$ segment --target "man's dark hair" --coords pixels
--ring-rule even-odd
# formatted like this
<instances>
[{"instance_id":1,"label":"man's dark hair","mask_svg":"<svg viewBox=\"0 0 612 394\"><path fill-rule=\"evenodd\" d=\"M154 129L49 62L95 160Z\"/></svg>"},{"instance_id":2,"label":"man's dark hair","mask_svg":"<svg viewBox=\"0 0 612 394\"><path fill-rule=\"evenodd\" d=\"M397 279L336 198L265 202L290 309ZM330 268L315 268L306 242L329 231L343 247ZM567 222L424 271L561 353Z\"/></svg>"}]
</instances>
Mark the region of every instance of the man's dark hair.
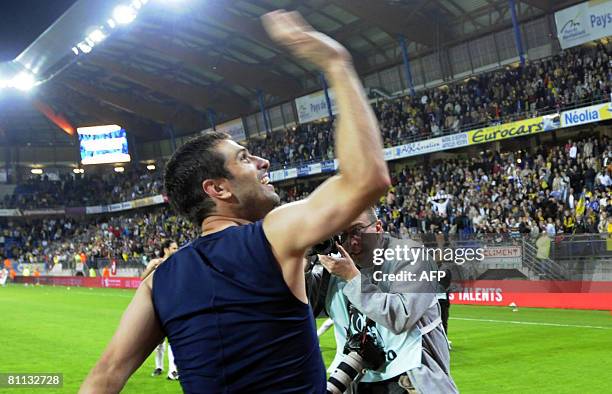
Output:
<instances>
[{"instance_id":1,"label":"man's dark hair","mask_svg":"<svg viewBox=\"0 0 612 394\"><path fill-rule=\"evenodd\" d=\"M170 204L176 212L187 217L191 221L199 226L206 217L210 216L215 207L214 201L202 190L202 183L205 179L224 178L230 179L231 175L225 167L225 157L215 149L218 143L223 140L231 139L230 135L221 132L211 131L203 134L188 141L176 150L166 165L165 174L165 188Z\"/></svg>"},{"instance_id":2,"label":"man's dark hair","mask_svg":"<svg viewBox=\"0 0 612 394\"><path fill-rule=\"evenodd\" d=\"M162 253L166 250L164 249L169 249L172 243L176 242L175 241L170 239L167 239L163 241L161 245L162 249Z\"/></svg>"}]
</instances>

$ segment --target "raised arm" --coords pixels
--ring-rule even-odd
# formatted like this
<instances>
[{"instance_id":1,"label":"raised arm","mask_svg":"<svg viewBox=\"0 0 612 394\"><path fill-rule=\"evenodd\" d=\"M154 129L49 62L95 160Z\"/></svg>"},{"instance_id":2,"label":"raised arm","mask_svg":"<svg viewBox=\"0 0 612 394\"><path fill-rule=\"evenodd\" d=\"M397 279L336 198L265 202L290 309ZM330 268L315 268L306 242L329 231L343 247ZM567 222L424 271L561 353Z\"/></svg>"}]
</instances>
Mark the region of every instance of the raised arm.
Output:
<instances>
[{"instance_id":1,"label":"raised arm","mask_svg":"<svg viewBox=\"0 0 612 394\"><path fill-rule=\"evenodd\" d=\"M295 12L278 11L263 16L264 26L274 40L290 49L296 56L314 63L323 70L333 89L339 108L340 115L335 132L336 152L340 167L339 173L322 184L307 199L280 207L269 213L264 220L264 230L289 284L288 271L292 271L295 275L303 275L301 268L293 269L293 264L299 265L306 249L343 229L367 207L373 205L390 185L390 179L383 155L380 131L374 114L367 100L349 54L343 46L329 37L316 31Z\"/></svg>"},{"instance_id":2,"label":"raised arm","mask_svg":"<svg viewBox=\"0 0 612 394\"><path fill-rule=\"evenodd\" d=\"M81 387L79 393L119 393L128 379L142 364L164 337L160 324L157 319L154 310L151 295L151 286L152 275L147 280L142 282L129 306L125 312L117 329L111 341Z\"/></svg>"}]
</instances>

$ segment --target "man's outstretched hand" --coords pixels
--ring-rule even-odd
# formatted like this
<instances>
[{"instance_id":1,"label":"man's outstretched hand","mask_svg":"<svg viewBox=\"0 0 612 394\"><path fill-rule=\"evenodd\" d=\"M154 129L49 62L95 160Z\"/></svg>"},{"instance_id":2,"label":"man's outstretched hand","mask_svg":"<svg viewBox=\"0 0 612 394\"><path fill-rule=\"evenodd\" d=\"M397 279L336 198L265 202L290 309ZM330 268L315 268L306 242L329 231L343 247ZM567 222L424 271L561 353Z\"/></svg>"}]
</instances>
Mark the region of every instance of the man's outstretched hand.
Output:
<instances>
[{"instance_id":1,"label":"man's outstretched hand","mask_svg":"<svg viewBox=\"0 0 612 394\"><path fill-rule=\"evenodd\" d=\"M341 257L336 257L325 255L318 255L319 260L321 263L329 273L338 277L346 281L352 280L355 276L359 275L359 271L350 256L342 246L338 244L336 244Z\"/></svg>"},{"instance_id":2,"label":"man's outstretched hand","mask_svg":"<svg viewBox=\"0 0 612 394\"><path fill-rule=\"evenodd\" d=\"M339 62L344 63L351 62L351 57L348 51L339 43L328 36L313 29L311 25L306 22L298 12L288 12L284 10L278 10L266 14L262 16L263 25L269 35L275 42L288 48L295 56L311 62L326 72L333 65Z\"/></svg>"}]
</instances>

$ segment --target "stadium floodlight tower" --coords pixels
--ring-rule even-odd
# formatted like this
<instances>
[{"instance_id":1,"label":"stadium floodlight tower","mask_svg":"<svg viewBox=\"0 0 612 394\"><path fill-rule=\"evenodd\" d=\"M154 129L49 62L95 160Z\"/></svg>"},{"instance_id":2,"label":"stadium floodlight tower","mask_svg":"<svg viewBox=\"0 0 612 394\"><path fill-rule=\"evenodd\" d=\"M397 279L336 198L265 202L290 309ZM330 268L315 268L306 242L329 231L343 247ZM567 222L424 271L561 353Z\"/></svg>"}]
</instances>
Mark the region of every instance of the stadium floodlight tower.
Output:
<instances>
[{"instance_id":1,"label":"stadium floodlight tower","mask_svg":"<svg viewBox=\"0 0 612 394\"><path fill-rule=\"evenodd\" d=\"M37 85L36 79L32 73L20 64L14 61L0 63L0 90L5 89L15 89L23 92L27 92Z\"/></svg>"}]
</instances>

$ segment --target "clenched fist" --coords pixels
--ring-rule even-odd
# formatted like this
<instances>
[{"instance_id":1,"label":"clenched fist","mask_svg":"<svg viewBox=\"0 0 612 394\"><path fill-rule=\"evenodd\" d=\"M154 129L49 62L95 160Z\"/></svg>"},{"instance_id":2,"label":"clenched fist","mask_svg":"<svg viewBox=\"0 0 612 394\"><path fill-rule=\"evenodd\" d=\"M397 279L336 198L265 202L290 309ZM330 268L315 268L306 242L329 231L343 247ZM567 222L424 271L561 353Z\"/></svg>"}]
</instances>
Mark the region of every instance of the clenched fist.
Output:
<instances>
[{"instance_id":1,"label":"clenched fist","mask_svg":"<svg viewBox=\"0 0 612 394\"><path fill-rule=\"evenodd\" d=\"M298 12L288 12L284 10L278 10L266 14L262 16L262 20L264 27L271 38L278 43L288 48L295 56L311 62L325 71L338 62L342 63L351 62L351 57L348 51L339 43L328 36L313 29L313 27L306 22Z\"/></svg>"}]
</instances>

